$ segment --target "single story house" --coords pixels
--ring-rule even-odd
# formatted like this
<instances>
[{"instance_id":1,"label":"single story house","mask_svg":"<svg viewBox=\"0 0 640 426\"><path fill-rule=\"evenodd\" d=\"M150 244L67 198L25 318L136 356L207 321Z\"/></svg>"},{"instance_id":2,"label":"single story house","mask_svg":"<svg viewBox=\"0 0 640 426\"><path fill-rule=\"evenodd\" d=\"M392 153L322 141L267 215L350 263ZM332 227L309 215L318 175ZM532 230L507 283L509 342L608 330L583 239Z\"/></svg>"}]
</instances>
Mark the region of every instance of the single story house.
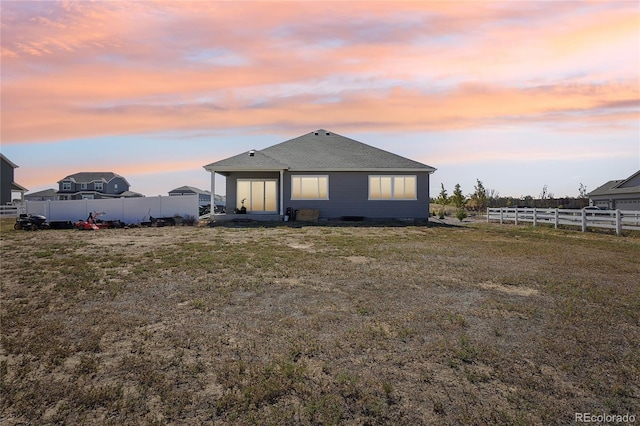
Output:
<instances>
[{"instance_id":1,"label":"single story house","mask_svg":"<svg viewBox=\"0 0 640 426\"><path fill-rule=\"evenodd\" d=\"M634 210L640 210L640 170L639 170L626 179L620 180L613 180L608 182L592 191L587 194L591 205L597 206L604 209Z\"/></svg>"},{"instance_id":2,"label":"single story house","mask_svg":"<svg viewBox=\"0 0 640 426\"><path fill-rule=\"evenodd\" d=\"M44 190L25 194L23 198L27 201L52 201L56 199L57 191L52 188Z\"/></svg>"},{"instance_id":3,"label":"single story house","mask_svg":"<svg viewBox=\"0 0 640 426\"><path fill-rule=\"evenodd\" d=\"M211 194L209 191L205 191L195 187L189 186L182 186L172 190L168 192L169 196L196 195L198 195L199 206L203 206L210 205L211 201Z\"/></svg>"},{"instance_id":4,"label":"single story house","mask_svg":"<svg viewBox=\"0 0 640 426\"><path fill-rule=\"evenodd\" d=\"M226 176L226 217L215 216L216 220L237 218L234 208L240 213L243 207L251 218L259 220L281 220L301 209L317 211L320 219L427 219L429 215L429 179L435 168L340 135L323 129L320 129L261 150L253 150L206 165L204 169L211 173L211 192L215 194L215 173Z\"/></svg>"},{"instance_id":5,"label":"single story house","mask_svg":"<svg viewBox=\"0 0 640 426\"><path fill-rule=\"evenodd\" d=\"M97 199L131 197L142 197L143 195L135 192L129 191L130 186L125 178L112 172L80 172L68 176L58 181L59 187L57 194L57 200Z\"/></svg>"},{"instance_id":6,"label":"single story house","mask_svg":"<svg viewBox=\"0 0 640 426\"><path fill-rule=\"evenodd\" d=\"M14 181L14 169L20 167L7 158L7 157L0 153L0 205L12 204L12 192L20 192L22 200L24 197L24 193L28 190Z\"/></svg>"}]
</instances>

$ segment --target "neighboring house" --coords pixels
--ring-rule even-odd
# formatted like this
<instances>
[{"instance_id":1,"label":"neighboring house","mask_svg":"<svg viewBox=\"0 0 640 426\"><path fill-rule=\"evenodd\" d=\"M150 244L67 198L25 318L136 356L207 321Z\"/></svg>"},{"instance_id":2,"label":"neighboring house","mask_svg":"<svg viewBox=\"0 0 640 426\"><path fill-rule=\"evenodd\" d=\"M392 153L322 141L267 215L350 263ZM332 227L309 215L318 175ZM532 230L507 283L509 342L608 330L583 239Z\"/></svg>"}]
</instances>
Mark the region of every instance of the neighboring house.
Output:
<instances>
[{"instance_id":1,"label":"neighboring house","mask_svg":"<svg viewBox=\"0 0 640 426\"><path fill-rule=\"evenodd\" d=\"M32 193L28 193L23 196L26 201L52 201L56 199L57 191L52 188Z\"/></svg>"},{"instance_id":2,"label":"neighboring house","mask_svg":"<svg viewBox=\"0 0 640 426\"><path fill-rule=\"evenodd\" d=\"M326 130L321 129L261 150L253 150L203 166L212 174L212 193L215 193L215 173L226 176L226 201L228 214L244 206L253 218L275 220L300 209L319 210L319 219L350 219L359 218L392 219L426 219L429 215L429 177L437 169L424 164L362 143Z\"/></svg>"},{"instance_id":3,"label":"neighboring house","mask_svg":"<svg viewBox=\"0 0 640 426\"><path fill-rule=\"evenodd\" d=\"M197 193L198 197L199 205L202 206L209 205L211 202L211 194L209 191L205 191L195 187L189 186L182 186L169 191L169 196L193 195Z\"/></svg>"},{"instance_id":4,"label":"neighboring house","mask_svg":"<svg viewBox=\"0 0 640 426\"><path fill-rule=\"evenodd\" d=\"M125 178L112 172L81 172L67 176L58 182L59 186L57 197L58 200L93 199L116 198L127 197L141 197L142 194L129 191L130 186Z\"/></svg>"},{"instance_id":5,"label":"neighboring house","mask_svg":"<svg viewBox=\"0 0 640 426\"><path fill-rule=\"evenodd\" d=\"M27 189L18 184L14 180L14 169L19 167L2 154L0 152L0 205L4 205L11 204L12 200L12 192L21 192L21 200L22 200Z\"/></svg>"},{"instance_id":6,"label":"neighboring house","mask_svg":"<svg viewBox=\"0 0 640 426\"><path fill-rule=\"evenodd\" d=\"M613 180L608 182L587 194L591 204L606 209L633 210L640 210L640 170L624 180Z\"/></svg>"}]
</instances>

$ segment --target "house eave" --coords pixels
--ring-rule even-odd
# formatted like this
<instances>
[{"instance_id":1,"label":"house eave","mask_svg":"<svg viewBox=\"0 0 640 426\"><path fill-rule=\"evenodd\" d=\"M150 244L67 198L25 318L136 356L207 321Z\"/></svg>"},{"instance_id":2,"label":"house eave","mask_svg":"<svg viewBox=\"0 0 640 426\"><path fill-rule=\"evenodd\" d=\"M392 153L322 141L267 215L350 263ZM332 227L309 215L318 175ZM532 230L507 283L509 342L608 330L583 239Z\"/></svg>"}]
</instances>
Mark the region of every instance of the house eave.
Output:
<instances>
[{"instance_id":1,"label":"house eave","mask_svg":"<svg viewBox=\"0 0 640 426\"><path fill-rule=\"evenodd\" d=\"M369 167L365 168L325 168L321 167L313 168L280 168L228 167L218 167L204 166L204 169L210 172L222 173L237 172L277 172L281 171L296 172L373 172L396 173L427 173L432 174L438 169L432 168L373 168Z\"/></svg>"}]
</instances>

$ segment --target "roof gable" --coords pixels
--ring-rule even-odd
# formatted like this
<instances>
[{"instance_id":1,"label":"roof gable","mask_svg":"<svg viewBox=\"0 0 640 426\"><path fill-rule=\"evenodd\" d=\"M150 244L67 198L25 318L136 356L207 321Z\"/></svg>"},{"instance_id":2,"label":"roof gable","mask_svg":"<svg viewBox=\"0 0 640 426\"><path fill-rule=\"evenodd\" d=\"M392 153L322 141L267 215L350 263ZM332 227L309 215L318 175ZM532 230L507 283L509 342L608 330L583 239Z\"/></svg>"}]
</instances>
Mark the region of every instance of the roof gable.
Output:
<instances>
[{"instance_id":1,"label":"roof gable","mask_svg":"<svg viewBox=\"0 0 640 426\"><path fill-rule=\"evenodd\" d=\"M636 187L640 186L640 170L638 170L638 171L625 180L624 180L619 184L615 187L617 188L621 188Z\"/></svg>"},{"instance_id":2,"label":"roof gable","mask_svg":"<svg viewBox=\"0 0 640 426\"><path fill-rule=\"evenodd\" d=\"M410 169L416 171L434 172L435 168L424 164L331 132L323 129L318 130L260 150L251 151L207 165L204 169L220 171L256 170L324 171L335 170L393 170Z\"/></svg>"}]
</instances>

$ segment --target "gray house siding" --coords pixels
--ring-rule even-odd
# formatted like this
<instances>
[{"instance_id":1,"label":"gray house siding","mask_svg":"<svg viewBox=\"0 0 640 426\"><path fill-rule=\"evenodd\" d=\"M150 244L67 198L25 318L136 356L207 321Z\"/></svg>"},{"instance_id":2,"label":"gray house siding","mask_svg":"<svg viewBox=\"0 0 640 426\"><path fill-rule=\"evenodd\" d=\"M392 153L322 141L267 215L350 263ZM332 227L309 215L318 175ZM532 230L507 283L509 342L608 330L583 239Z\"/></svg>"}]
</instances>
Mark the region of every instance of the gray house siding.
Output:
<instances>
[{"instance_id":1,"label":"gray house siding","mask_svg":"<svg viewBox=\"0 0 640 426\"><path fill-rule=\"evenodd\" d=\"M408 218L425 219L429 217L429 173L401 172L392 173L370 172L293 172L286 171L284 175L283 184L283 207L285 212L288 207L293 210L306 209L318 209L322 219L337 219L347 216L360 216L371 219L401 219ZM387 175L391 176L406 175L415 175L417 179L417 200L369 200L369 175ZM329 179L329 200L291 200L291 179L292 175L327 175ZM226 181L227 207L230 214L237 205L237 180L242 179L276 179L279 187L280 172L235 172L228 175ZM280 206L279 198L276 205ZM281 216L284 212L278 212Z\"/></svg>"},{"instance_id":2,"label":"gray house siding","mask_svg":"<svg viewBox=\"0 0 640 426\"><path fill-rule=\"evenodd\" d=\"M1 172L0 181L1 188L0 193L1 195L0 204L5 205L12 201L12 185L14 177L14 167L3 158L0 161L0 174Z\"/></svg>"},{"instance_id":3,"label":"gray house siding","mask_svg":"<svg viewBox=\"0 0 640 426\"><path fill-rule=\"evenodd\" d=\"M111 180L103 185L104 190L102 192L109 194L121 194L121 193L129 190L128 186L124 179L120 177L116 177Z\"/></svg>"},{"instance_id":4,"label":"gray house siding","mask_svg":"<svg viewBox=\"0 0 640 426\"><path fill-rule=\"evenodd\" d=\"M392 173L370 172L286 172L284 176L284 208L290 207L294 210L303 208L318 209L321 218L340 218L346 216L361 216L366 218L377 219L429 218L429 173L398 172ZM415 175L417 179L417 200L369 200L369 175ZM329 179L329 200L291 200L291 175L327 175Z\"/></svg>"}]
</instances>

